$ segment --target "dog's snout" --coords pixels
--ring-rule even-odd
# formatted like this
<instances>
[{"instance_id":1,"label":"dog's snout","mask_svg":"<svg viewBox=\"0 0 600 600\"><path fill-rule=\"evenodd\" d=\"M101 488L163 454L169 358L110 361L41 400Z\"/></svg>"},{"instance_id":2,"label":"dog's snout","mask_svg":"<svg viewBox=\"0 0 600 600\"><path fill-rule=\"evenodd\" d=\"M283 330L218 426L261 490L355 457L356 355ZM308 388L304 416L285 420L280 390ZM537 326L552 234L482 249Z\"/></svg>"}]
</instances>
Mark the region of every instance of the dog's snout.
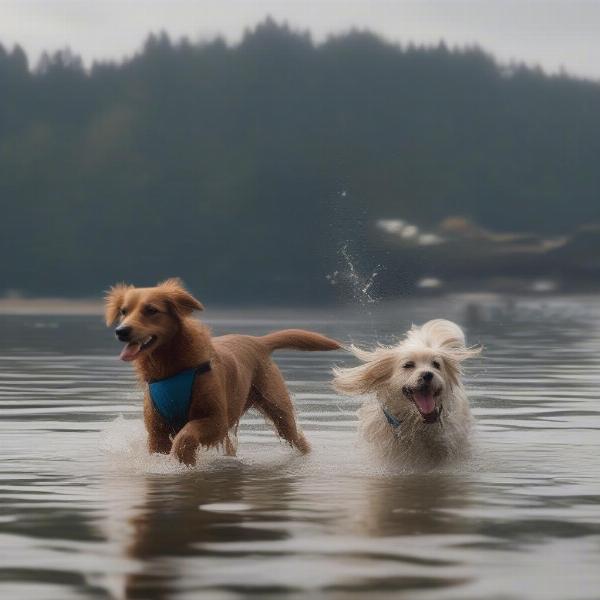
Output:
<instances>
[{"instance_id":1,"label":"dog's snout","mask_svg":"<svg viewBox=\"0 0 600 600\"><path fill-rule=\"evenodd\" d=\"M123 326L121 325L115 329L115 334L120 341L128 341L131 334L132 328L129 326Z\"/></svg>"},{"instance_id":2,"label":"dog's snout","mask_svg":"<svg viewBox=\"0 0 600 600\"><path fill-rule=\"evenodd\" d=\"M429 371L424 371L426 372L422 373L421 378L426 382L431 382L434 376L433 372Z\"/></svg>"}]
</instances>

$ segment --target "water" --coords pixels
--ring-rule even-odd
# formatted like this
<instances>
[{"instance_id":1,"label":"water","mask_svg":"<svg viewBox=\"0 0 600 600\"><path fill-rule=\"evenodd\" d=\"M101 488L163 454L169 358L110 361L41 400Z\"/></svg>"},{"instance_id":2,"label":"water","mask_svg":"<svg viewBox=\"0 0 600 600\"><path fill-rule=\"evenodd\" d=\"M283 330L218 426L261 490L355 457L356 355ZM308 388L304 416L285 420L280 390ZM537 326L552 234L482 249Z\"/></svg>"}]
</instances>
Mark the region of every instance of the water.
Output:
<instances>
[{"instance_id":1,"label":"water","mask_svg":"<svg viewBox=\"0 0 600 600\"><path fill-rule=\"evenodd\" d=\"M395 305L369 307L368 319L362 311L235 311L206 315L216 332L242 331L253 333L294 325L311 327L353 342L391 341L412 323L445 316L466 325L470 341L485 344L485 357L469 366L467 383L478 424L475 459L459 468L430 474L403 474L371 466L354 443L356 401L334 396L328 385L330 366L347 360L342 353L318 354L280 353L277 358L293 392L302 425L315 449L309 457L300 457L278 442L259 416L251 413L243 421L238 458L206 455L194 470L182 468L166 457L146 455L139 397L130 368L116 359L118 348L99 317L3 316L0 358L0 597L21 599L120 598L284 598L537 599L600 599L600 305L597 298L504 301L497 298L409 300Z\"/></svg>"}]
</instances>

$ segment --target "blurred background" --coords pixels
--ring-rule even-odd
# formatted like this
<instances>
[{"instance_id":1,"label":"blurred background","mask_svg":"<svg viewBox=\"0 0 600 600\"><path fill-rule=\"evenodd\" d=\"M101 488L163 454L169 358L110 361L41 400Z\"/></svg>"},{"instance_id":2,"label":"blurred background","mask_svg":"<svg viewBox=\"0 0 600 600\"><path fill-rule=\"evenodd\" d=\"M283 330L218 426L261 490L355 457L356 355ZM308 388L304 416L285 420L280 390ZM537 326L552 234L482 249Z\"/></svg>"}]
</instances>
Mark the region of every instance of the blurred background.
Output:
<instances>
[{"instance_id":1,"label":"blurred background","mask_svg":"<svg viewBox=\"0 0 600 600\"><path fill-rule=\"evenodd\" d=\"M179 274L206 303L300 304L334 302L357 294L367 299L474 290L543 293L595 290L600 280L600 63L600 3L575 0L403 1L239 1L5 1L0 2L0 293L7 297L98 297L110 284L124 279L141 285Z\"/></svg>"}]
</instances>

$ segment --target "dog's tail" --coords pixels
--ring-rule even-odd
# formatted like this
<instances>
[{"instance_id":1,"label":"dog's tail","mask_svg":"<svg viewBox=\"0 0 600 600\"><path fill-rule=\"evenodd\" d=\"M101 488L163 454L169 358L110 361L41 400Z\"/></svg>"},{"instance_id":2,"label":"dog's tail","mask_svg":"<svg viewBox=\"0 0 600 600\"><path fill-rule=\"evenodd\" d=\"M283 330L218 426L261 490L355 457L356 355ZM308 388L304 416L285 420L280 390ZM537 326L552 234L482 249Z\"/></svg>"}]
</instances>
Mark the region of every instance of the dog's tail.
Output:
<instances>
[{"instance_id":1,"label":"dog's tail","mask_svg":"<svg viewBox=\"0 0 600 600\"><path fill-rule=\"evenodd\" d=\"M305 351L327 351L342 348L339 342L317 333L309 331L297 329L288 329L274 332L258 338L271 352L280 349L293 349Z\"/></svg>"}]
</instances>

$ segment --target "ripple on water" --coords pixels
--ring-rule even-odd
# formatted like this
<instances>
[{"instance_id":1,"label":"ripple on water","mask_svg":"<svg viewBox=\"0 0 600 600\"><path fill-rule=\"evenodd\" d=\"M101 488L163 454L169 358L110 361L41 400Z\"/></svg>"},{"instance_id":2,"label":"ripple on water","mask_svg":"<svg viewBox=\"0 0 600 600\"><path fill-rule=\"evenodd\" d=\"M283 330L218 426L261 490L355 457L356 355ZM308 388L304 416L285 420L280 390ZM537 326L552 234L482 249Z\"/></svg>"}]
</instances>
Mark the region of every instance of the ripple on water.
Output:
<instances>
[{"instance_id":1,"label":"ripple on water","mask_svg":"<svg viewBox=\"0 0 600 600\"><path fill-rule=\"evenodd\" d=\"M411 474L370 464L354 438L356 400L332 395L328 382L330 365L350 360L342 353L320 354L282 353L277 357L293 393L301 422L313 445L313 454L302 458L277 441L258 414L248 414L241 427L239 458L224 457L215 452L203 453L196 468L185 468L168 456L147 455L139 392L129 367L115 360L116 345L95 318L3 317L4 346L0 358L0 438L3 444L0 465L0 595L19 598L145 597L149 598L318 597L470 599L474 598L572 599L597 600L600 583L600 408L597 397L600 380L600 303L595 299L530 299L507 303L492 297L474 306L475 299L432 299L370 306L368 319L353 312L257 314L247 319L221 312L214 325L217 332L234 330L255 333L291 325L311 327L362 344L394 340L409 324L442 315L465 324L471 341L485 344L485 357L469 367L466 378L478 424L473 460L459 467L426 474Z\"/></svg>"}]
</instances>

